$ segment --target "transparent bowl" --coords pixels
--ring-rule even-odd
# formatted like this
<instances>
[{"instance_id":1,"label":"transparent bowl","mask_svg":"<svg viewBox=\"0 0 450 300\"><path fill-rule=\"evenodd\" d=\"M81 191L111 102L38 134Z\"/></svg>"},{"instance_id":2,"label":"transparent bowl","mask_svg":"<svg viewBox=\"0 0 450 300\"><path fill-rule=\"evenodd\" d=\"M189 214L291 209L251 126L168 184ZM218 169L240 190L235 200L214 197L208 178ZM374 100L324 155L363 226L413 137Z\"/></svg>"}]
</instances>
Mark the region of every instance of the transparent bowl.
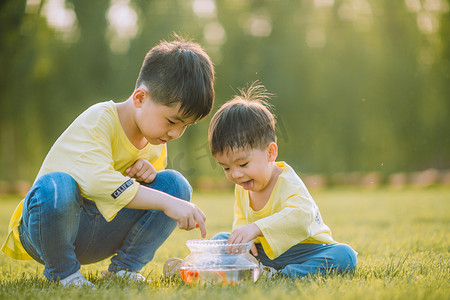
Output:
<instances>
[{"instance_id":1,"label":"transparent bowl","mask_svg":"<svg viewBox=\"0 0 450 300\"><path fill-rule=\"evenodd\" d=\"M224 239L220 240L190 240L185 243L191 252L184 260L180 267L181 278L188 284L211 284L234 285L246 280L256 281L260 274L260 270L258 262L249 252L254 242L235 244L227 244L227 240Z\"/></svg>"}]
</instances>

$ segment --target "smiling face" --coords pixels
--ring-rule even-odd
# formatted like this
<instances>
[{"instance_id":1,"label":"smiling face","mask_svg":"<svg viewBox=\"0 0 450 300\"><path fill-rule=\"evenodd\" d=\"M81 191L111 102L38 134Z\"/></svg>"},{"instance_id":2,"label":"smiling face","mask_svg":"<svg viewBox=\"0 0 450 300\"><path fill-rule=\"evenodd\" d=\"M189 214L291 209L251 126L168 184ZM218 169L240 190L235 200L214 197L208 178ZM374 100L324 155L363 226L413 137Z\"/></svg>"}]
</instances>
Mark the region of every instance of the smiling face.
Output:
<instances>
[{"instance_id":1,"label":"smiling face","mask_svg":"<svg viewBox=\"0 0 450 300\"><path fill-rule=\"evenodd\" d=\"M214 155L219 164L223 167L226 177L232 182L241 186L246 190L259 193L265 192L273 186L278 175L275 160L277 156L277 147L275 143L271 143L266 149L244 149L230 150Z\"/></svg>"},{"instance_id":2,"label":"smiling face","mask_svg":"<svg viewBox=\"0 0 450 300\"><path fill-rule=\"evenodd\" d=\"M135 100L134 104L137 109L136 111L135 118L136 125L143 137L151 144L156 145L163 144L169 141L179 138L185 131L187 127L197 121L192 117L185 118L180 110L180 103L173 106L168 106L154 102L147 93L141 100Z\"/></svg>"}]
</instances>

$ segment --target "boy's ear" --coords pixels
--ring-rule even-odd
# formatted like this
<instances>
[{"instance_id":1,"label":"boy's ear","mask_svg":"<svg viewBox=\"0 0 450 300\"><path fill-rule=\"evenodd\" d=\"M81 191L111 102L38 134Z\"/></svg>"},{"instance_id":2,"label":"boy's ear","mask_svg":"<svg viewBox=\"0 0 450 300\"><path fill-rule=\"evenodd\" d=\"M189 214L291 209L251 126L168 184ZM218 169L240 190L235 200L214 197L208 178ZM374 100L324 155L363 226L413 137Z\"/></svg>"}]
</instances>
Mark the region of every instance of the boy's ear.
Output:
<instances>
[{"instance_id":1,"label":"boy's ear","mask_svg":"<svg viewBox=\"0 0 450 300\"><path fill-rule=\"evenodd\" d=\"M136 108L140 108L141 106L148 94L146 90L142 88L138 88L133 92L132 97L134 105Z\"/></svg>"},{"instance_id":2,"label":"boy's ear","mask_svg":"<svg viewBox=\"0 0 450 300\"><path fill-rule=\"evenodd\" d=\"M269 162L274 162L276 160L278 152L278 148L276 143L274 142L273 142L269 144L268 149L268 156Z\"/></svg>"}]
</instances>

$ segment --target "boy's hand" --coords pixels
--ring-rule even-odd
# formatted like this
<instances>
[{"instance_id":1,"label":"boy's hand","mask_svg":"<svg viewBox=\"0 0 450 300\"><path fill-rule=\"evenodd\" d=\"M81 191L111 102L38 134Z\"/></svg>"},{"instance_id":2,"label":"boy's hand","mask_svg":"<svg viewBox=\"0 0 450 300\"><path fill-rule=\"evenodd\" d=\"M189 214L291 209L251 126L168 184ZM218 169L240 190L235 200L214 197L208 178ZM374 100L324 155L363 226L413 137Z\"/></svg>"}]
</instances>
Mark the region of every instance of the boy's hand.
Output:
<instances>
[{"instance_id":1,"label":"boy's hand","mask_svg":"<svg viewBox=\"0 0 450 300\"><path fill-rule=\"evenodd\" d=\"M147 183L153 182L157 174L157 172L153 166L150 162L144 159L138 159L135 163L126 169L126 173L129 177L134 178L139 181Z\"/></svg>"},{"instance_id":2,"label":"boy's hand","mask_svg":"<svg viewBox=\"0 0 450 300\"><path fill-rule=\"evenodd\" d=\"M230 244L245 243L253 240L259 236L262 236L262 232L256 224L252 223L253 224L246 225L235 229L230 235L228 239L228 243ZM257 250L254 244L251 249L252 254L257 257Z\"/></svg>"},{"instance_id":3,"label":"boy's hand","mask_svg":"<svg viewBox=\"0 0 450 300\"><path fill-rule=\"evenodd\" d=\"M200 228L202 238L205 238L207 232L205 223L206 217L205 215L195 204L181 200L179 202L168 205L164 212L169 217L176 220L179 228L186 230L191 230L195 228Z\"/></svg>"},{"instance_id":4,"label":"boy's hand","mask_svg":"<svg viewBox=\"0 0 450 300\"><path fill-rule=\"evenodd\" d=\"M169 217L177 221L179 228L187 230L193 229L197 227L200 229L202 238L206 238L206 227L205 223L206 217L204 213L194 204L170 195L164 192L147 187L141 184L134 198L124 207L134 209L157 210L162 211Z\"/></svg>"}]
</instances>

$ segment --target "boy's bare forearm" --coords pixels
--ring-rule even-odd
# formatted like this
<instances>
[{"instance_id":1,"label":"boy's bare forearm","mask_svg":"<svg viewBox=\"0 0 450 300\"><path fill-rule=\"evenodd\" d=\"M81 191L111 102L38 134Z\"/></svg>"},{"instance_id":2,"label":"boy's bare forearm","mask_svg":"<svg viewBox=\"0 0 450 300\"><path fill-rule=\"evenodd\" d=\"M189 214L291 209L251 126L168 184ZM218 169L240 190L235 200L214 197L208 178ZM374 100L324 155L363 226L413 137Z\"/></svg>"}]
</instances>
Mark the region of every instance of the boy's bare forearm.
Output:
<instances>
[{"instance_id":1,"label":"boy's bare forearm","mask_svg":"<svg viewBox=\"0 0 450 300\"><path fill-rule=\"evenodd\" d=\"M150 210L157 210L162 211L169 217L177 221L178 227L181 229L190 230L195 228L199 228L203 239L206 235L205 214L194 204L184 200L175 197L160 191L146 187L141 185L132 201L124 207L128 208Z\"/></svg>"},{"instance_id":2,"label":"boy's bare forearm","mask_svg":"<svg viewBox=\"0 0 450 300\"><path fill-rule=\"evenodd\" d=\"M136 209L153 210L157 210L164 211L171 202L176 201L183 201L168 194L157 190L146 187L141 185L138 190L134 198L124 207L129 208Z\"/></svg>"}]
</instances>

